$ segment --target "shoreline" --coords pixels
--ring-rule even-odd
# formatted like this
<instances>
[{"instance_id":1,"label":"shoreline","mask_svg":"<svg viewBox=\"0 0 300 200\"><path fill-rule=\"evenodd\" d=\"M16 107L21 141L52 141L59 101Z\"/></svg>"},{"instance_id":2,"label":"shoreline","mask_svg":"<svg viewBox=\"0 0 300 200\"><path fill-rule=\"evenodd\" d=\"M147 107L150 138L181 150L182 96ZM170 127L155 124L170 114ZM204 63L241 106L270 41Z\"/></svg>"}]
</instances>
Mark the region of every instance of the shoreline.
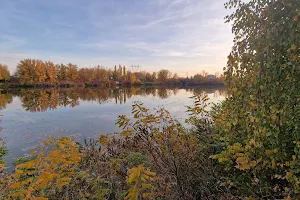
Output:
<instances>
[{"instance_id":1,"label":"shoreline","mask_svg":"<svg viewBox=\"0 0 300 200\"><path fill-rule=\"evenodd\" d=\"M127 87L132 87L163 86L167 86L188 87L199 87L203 86L208 87L212 86L213 87L225 87L225 83L184 83L186 84L180 83L150 83L134 84L130 84L124 83L126 84L108 83L73 83L69 82L71 83L66 83L46 84L48 83L38 84L0 84L0 91L10 89L16 89L21 88L19 89L26 88L31 89L35 88L39 89L58 88L106 88Z\"/></svg>"}]
</instances>

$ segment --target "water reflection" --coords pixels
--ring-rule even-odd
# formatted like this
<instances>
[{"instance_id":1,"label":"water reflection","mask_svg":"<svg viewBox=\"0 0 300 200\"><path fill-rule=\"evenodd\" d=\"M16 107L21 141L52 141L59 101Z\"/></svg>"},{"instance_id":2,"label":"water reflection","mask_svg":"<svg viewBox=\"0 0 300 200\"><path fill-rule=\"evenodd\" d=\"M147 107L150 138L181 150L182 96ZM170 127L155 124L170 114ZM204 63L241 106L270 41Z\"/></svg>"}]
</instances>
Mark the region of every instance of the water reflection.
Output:
<instances>
[{"instance_id":1,"label":"water reflection","mask_svg":"<svg viewBox=\"0 0 300 200\"><path fill-rule=\"evenodd\" d=\"M144 103L145 107L150 108L164 107L177 119L183 123L187 116L185 105L190 105L191 101L190 97L194 95L200 95L207 92L211 102L217 102L225 98L225 93L223 88L203 88L199 87L193 88L163 87L133 87L129 88L108 89L90 88L76 88L54 89L30 89L12 90L7 93L0 94L0 121L0 125L3 129L0 133L0 137L3 137L10 154L4 158L8 163L12 163L14 158L23 156L27 153L49 135L58 136L68 136L78 141L82 141L86 138L90 137L95 138L101 133L119 132L120 131L115 125L115 121L120 114L131 114L131 106L136 100Z\"/></svg>"},{"instance_id":2,"label":"water reflection","mask_svg":"<svg viewBox=\"0 0 300 200\"><path fill-rule=\"evenodd\" d=\"M28 89L14 90L9 93L4 94L0 94L0 109L4 109L6 105L12 103L13 96L18 96L21 101L23 107L26 111L33 112L44 112L44 111L56 109L60 107L67 107L65 106L75 107L79 105L81 101L94 101L100 104L104 104L113 100L114 100L115 104L124 104L130 99L134 96L147 96L151 95L154 97L158 97L161 99L166 99L172 95L177 95L179 89L185 89L186 91L195 95L200 95L204 93L214 94L214 98L218 98L218 96L224 96L225 92L223 88L203 88L199 87L193 88L183 88L161 87L133 87L129 88L110 89L88 88L76 88L54 89Z\"/></svg>"},{"instance_id":3,"label":"water reflection","mask_svg":"<svg viewBox=\"0 0 300 200\"><path fill-rule=\"evenodd\" d=\"M224 88L223 87L219 88L211 87L204 87L206 88L200 87L196 87L187 89L189 91L194 93L194 95L201 95L205 93L209 94L213 94L214 99L215 98L219 98L221 96L226 96L226 92Z\"/></svg>"},{"instance_id":4,"label":"water reflection","mask_svg":"<svg viewBox=\"0 0 300 200\"><path fill-rule=\"evenodd\" d=\"M3 109L5 109L8 104L12 103L13 99L13 95L11 94L4 93L0 93L0 110ZM6 162L3 159L3 157L7 155L8 153L7 149L3 140L1 133L2 127L0 126L0 165L3 164ZM0 175L2 172L3 168L0 166ZM0 117L0 124L1 126L2 121ZM1 112L0 115L1 117Z\"/></svg>"},{"instance_id":5,"label":"water reflection","mask_svg":"<svg viewBox=\"0 0 300 200\"><path fill-rule=\"evenodd\" d=\"M0 93L0 110L3 109L5 109L7 105L8 104L12 103L13 99L13 95L10 93Z\"/></svg>"}]
</instances>

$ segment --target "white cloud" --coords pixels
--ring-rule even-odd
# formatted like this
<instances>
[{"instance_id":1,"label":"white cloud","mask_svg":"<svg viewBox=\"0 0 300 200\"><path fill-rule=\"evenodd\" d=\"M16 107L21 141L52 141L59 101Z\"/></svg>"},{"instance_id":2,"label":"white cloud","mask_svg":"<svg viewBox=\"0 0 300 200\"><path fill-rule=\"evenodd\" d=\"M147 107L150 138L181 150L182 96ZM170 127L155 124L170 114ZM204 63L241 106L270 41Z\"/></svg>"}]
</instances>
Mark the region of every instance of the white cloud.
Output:
<instances>
[{"instance_id":1,"label":"white cloud","mask_svg":"<svg viewBox=\"0 0 300 200\"><path fill-rule=\"evenodd\" d=\"M209 0L158 0L148 1L144 0L127 2L121 1L103 1L105 0L83 2L75 0L57 1L59 0L41 2L36 0L28 1L23 0L23 4L29 6L38 4L42 8L52 9L47 15L38 9L35 14L30 10L10 1L4 3L0 10L0 27L5 28L5 33L0 33L0 62L8 64L12 70L20 59L30 57L42 59L51 59L55 62L71 62L83 66L101 64L109 66L120 63L125 65L136 64L142 65L144 70L152 71L164 68L182 73L182 68L187 69L191 74L204 69L213 73L222 70L226 63L226 59L231 49L232 41L230 26L224 23L223 17L228 13L223 7L224 0L213 1ZM21 28L18 23L28 25L28 29Z\"/></svg>"}]
</instances>

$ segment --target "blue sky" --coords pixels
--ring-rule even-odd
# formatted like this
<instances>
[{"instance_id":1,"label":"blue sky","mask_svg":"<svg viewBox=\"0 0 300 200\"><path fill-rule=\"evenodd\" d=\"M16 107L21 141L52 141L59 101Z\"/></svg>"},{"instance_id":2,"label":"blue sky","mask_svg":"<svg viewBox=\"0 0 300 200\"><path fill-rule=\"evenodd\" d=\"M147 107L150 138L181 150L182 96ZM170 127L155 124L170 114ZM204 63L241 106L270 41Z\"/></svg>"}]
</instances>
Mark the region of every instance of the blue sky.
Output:
<instances>
[{"instance_id":1,"label":"blue sky","mask_svg":"<svg viewBox=\"0 0 300 200\"><path fill-rule=\"evenodd\" d=\"M141 70L156 71L163 68L176 72L183 76L192 75L203 70L213 73L221 72L226 63L226 58L230 51L233 37L231 33L231 28L229 24L224 24L224 17L228 12L223 5L226 0L0 0L0 63L7 64L12 72L20 60L26 58L34 58L53 61L57 63L67 63L71 62L80 66L86 67L99 64L108 67L112 67L116 64L133 65L141 65Z\"/></svg>"}]
</instances>

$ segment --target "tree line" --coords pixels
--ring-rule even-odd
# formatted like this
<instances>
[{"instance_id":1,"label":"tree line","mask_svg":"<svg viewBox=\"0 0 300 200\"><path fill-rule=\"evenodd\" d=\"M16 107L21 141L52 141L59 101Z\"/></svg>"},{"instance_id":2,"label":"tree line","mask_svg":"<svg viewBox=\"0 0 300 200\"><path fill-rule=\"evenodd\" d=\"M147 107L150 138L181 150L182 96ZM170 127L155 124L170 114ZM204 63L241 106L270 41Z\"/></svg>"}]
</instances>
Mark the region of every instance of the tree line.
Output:
<instances>
[{"instance_id":1,"label":"tree line","mask_svg":"<svg viewBox=\"0 0 300 200\"><path fill-rule=\"evenodd\" d=\"M9 71L6 65L0 65L0 80L5 81L9 81L13 84L28 85L40 85L71 84L69 85L75 84L98 85L107 85L115 83L131 85L148 84L179 84L183 82L192 84L199 83L223 83L223 75L215 74L217 75L210 75L206 72L203 72L194 76L185 78L180 77L175 73L170 72L169 70L163 69L157 72L151 72L142 71L134 72L121 65L115 65L113 69L103 67L99 65L94 67L86 68L88 67L82 68L72 63L66 64L56 64L50 61L44 61L36 59L24 59L19 62L15 73L11 76Z\"/></svg>"}]
</instances>

